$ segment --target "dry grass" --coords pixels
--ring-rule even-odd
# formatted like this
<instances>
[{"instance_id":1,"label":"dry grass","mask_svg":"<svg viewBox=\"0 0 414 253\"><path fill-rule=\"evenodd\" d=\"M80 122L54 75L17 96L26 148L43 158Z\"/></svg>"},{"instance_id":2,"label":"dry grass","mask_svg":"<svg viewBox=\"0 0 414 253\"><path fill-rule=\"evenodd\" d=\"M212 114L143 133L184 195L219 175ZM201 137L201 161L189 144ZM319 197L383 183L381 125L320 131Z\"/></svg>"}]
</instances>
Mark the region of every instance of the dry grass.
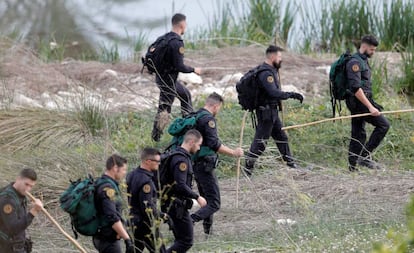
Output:
<instances>
[{"instance_id":1,"label":"dry grass","mask_svg":"<svg viewBox=\"0 0 414 253\"><path fill-rule=\"evenodd\" d=\"M66 147L78 145L86 142L90 137L87 126L77 119L74 113L31 108L24 108L13 110L0 110L0 144L5 148L11 150L18 150L35 148L41 145L47 145L51 143L59 147Z\"/></svg>"}]
</instances>

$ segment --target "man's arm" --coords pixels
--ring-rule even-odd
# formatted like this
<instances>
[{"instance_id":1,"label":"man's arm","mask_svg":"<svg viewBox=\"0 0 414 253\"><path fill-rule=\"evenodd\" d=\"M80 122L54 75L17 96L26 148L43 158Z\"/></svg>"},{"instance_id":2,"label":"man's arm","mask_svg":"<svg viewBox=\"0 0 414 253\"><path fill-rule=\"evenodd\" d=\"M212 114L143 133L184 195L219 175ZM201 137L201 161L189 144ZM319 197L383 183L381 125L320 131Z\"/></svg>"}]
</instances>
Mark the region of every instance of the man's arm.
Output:
<instances>
[{"instance_id":1,"label":"man's arm","mask_svg":"<svg viewBox=\"0 0 414 253\"><path fill-rule=\"evenodd\" d=\"M365 94L361 88L360 88L356 91L355 96L362 104L366 106L372 115L373 116L377 116L381 115L380 111L371 104L371 103L365 95Z\"/></svg>"},{"instance_id":2,"label":"man's arm","mask_svg":"<svg viewBox=\"0 0 414 253\"><path fill-rule=\"evenodd\" d=\"M219 153L234 157L239 157L243 156L244 151L240 148L232 149L222 144L221 145L217 151Z\"/></svg>"}]
</instances>

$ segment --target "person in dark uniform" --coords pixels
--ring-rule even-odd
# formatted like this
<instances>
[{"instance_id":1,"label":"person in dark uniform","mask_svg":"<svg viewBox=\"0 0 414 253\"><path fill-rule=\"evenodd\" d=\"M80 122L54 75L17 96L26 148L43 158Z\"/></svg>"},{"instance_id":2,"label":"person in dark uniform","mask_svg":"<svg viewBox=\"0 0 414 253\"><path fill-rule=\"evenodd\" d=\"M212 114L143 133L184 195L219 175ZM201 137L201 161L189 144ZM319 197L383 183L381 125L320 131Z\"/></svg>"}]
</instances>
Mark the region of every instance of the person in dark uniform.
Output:
<instances>
[{"instance_id":1,"label":"person in dark uniform","mask_svg":"<svg viewBox=\"0 0 414 253\"><path fill-rule=\"evenodd\" d=\"M207 202L207 205L191 215L194 222L197 222L203 220L203 226L205 234L209 235L211 233L211 229L213 222L213 214L220 209L221 202L218 181L214 169L216 168L218 161L218 157L217 153L219 153L235 157L239 157L243 156L243 150L240 148L232 149L222 144L218 136L215 117L220 110L224 100L218 93L212 93L207 98L204 107L197 111L197 113L207 112L206 114L200 117L196 123L195 129L196 129L201 133L203 140L200 150L195 154L194 161L194 173L200 195L206 198Z\"/></svg>"},{"instance_id":2,"label":"person in dark uniform","mask_svg":"<svg viewBox=\"0 0 414 253\"><path fill-rule=\"evenodd\" d=\"M30 192L32 188L35 184L37 179L37 174L33 169L28 168L21 170L21 171L15 181L7 186L0 190L0 253L27 253L31 252L31 240L26 237L26 230L31 223L33 219L43 207L42 203L39 199L35 199L32 207L27 213L27 207L26 192Z\"/></svg>"},{"instance_id":3,"label":"person in dark uniform","mask_svg":"<svg viewBox=\"0 0 414 253\"><path fill-rule=\"evenodd\" d=\"M95 194L95 203L98 216L102 217L106 225L104 225L99 229L97 234L93 236L93 243L96 249L101 253L121 253L121 245L119 239L123 239L126 247L126 253L134 253L134 247L129 235L124 226L122 216L122 197L117 183L125 177L127 170L127 160L119 155L114 154L108 158L106 162L106 169L101 178L97 179L98 181L103 180L110 181L112 182L99 183Z\"/></svg>"},{"instance_id":4,"label":"person in dark uniform","mask_svg":"<svg viewBox=\"0 0 414 253\"><path fill-rule=\"evenodd\" d=\"M158 142L162 134L166 124L165 120L160 120L160 117L163 118L163 114L167 113L167 117L171 112L171 107L176 96L180 100L181 106L181 110L183 117L193 111L190 91L181 83L177 79L179 72L186 73L194 72L197 74L201 74L201 69L187 66L183 63L184 55L184 44L181 37L185 32L187 25L185 15L178 13L172 17L172 31L164 35L169 41L165 59L167 67L165 69L158 71L156 78L156 82L160 92L158 111L153 125L152 136L153 140Z\"/></svg>"},{"instance_id":5,"label":"person in dark uniform","mask_svg":"<svg viewBox=\"0 0 414 253\"><path fill-rule=\"evenodd\" d=\"M141 165L127 175L127 184L128 200L130 208L131 224L133 225L134 237L134 242L137 252L143 252L144 248L147 248L149 252L165 252L165 247L162 241L162 237L159 231L159 222L169 218L164 213L160 213L157 207L157 192L153 180L153 172L158 170L159 165L161 161L160 153L157 149L151 148L145 148L141 153Z\"/></svg>"},{"instance_id":6,"label":"person in dark uniform","mask_svg":"<svg viewBox=\"0 0 414 253\"><path fill-rule=\"evenodd\" d=\"M282 155L282 159L287 162L287 165L292 168L296 168L297 167L292 157L288 142L288 138L286 134L282 129L282 123L277 112L281 109L281 100L285 100L291 98L299 100L302 104L303 98L301 94L293 92L285 92L280 89L279 76L278 72L281 66L282 60L282 54L283 48L272 45L266 49L266 58L264 63L259 67L263 69L258 75L258 85L259 89L258 94L258 107L255 111L257 118L257 126L253 142L250 147L250 150L247 156L244 170L249 177L254 169L254 165L259 156L264 152L269 137L273 138L279 151Z\"/></svg>"},{"instance_id":7,"label":"person in dark uniform","mask_svg":"<svg viewBox=\"0 0 414 253\"><path fill-rule=\"evenodd\" d=\"M350 171L357 171L356 164L373 169L380 167L371 159L371 154L376 147L380 144L389 129L390 125L388 121L381 113L382 107L376 103L373 99L371 77L371 70L368 62L368 58L372 57L379 43L375 37L371 35L362 36L361 44L358 52L353 55L346 65L346 70L348 82L352 95L347 97L346 104L352 115L371 112L371 116L352 118L351 125L351 138L349 146L348 162ZM365 126L366 122L372 124L375 128L366 143L366 133Z\"/></svg>"},{"instance_id":8,"label":"person in dark uniform","mask_svg":"<svg viewBox=\"0 0 414 253\"><path fill-rule=\"evenodd\" d=\"M173 222L174 226L173 232L175 237L174 244L166 252L173 252L182 253L187 251L193 246L193 223L188 210L191 209L193 203L192 199L195 199L201 207L205 207L207 203L204 197L200 196L192 190L192 183L193 173L191 155L198 151L202 142L202 136L197 130L193 129L186 132L182 145L177 148L177 152L172 155L169 164L166 165L170 174L167 185L171 185L170 189L164 190L162 199L167 199L163 204L162 202L162 207L169 215Z\"/></svg>"}]
</instances>

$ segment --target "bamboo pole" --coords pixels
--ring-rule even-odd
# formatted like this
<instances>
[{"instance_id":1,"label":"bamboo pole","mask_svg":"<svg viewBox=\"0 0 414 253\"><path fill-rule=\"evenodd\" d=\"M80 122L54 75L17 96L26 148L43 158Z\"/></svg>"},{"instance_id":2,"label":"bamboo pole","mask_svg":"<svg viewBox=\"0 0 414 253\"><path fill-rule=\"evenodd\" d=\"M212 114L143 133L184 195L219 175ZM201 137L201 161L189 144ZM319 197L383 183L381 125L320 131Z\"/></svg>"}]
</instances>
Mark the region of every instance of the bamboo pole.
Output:
<instances>
[{"instance_id":1,"label":"bamboo pole","mask_svg":"<svg viewBox=\"0 0 414 253\"><path fill-rule=\"evenodd\" d=\"M370 113L362 113L364 114L359 114L344 116L337 117L333 118L329 118L316 121L308 123L290 126L284 127L283 126L282 130L286 130L300 128L310 126L327 122L332 121L338 120L355 118L360 117L369 116L372 114ZM392 114L403 113L414 112L414 109L403 109L405 110L401 110L387 111L381 112L381 114Z\"/></svg>"},{"instance_id":2,"label":"bamboo pole","mask_svg":"<svg viewBox=\"0 0 414 253\"><path fill-rule=\"evenodd\" d=\"M236 188L236 208L238 208L239 191L239 187L240 169L241 157L238 157L237 160L237 171ZM243 116L241 128L239 142L239 147L240 149L243 143L243 139L245 124L248 111L245 111L244 115Z\"/></svg>"},{"instance_id":3,"label":"bamboo pole","mask_svg":"<svg viewBox=\"0 0 414 253\"><path fill-rule=\"evenodd\" d=\"M63 235L77 247L79 251L83 253L87 253L87 251L73 238L65 231L63 229L55 219L50 215L46 209L42 207L41 211L45 214L48 218L60 231ZM26 195L33 201L35 201L35 199L33 195L29 192L26 192Z\"/></svg>"}]
</instances>

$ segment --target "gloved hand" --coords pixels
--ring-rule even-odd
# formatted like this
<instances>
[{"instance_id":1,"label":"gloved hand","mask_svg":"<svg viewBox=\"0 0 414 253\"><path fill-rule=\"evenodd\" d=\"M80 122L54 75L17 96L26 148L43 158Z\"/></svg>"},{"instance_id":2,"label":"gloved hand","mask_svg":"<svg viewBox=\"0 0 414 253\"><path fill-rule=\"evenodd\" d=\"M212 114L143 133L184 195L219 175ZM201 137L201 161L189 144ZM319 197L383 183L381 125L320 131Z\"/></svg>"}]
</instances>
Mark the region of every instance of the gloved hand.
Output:
<instances>
[{"instance_id":1,"label":"gloved hand","mask_svg":"<svg viewBox=\"0 0 414 253\"><path fill-rule=\"evenodd\" d=\"M132 239L128 239L126 240L125 241L125 246L126 250L125 253L135 253L134 245L131 240Z\"/></svg>"},{"instance_id":2,"label":"gloved hand","mask_svg":"<svg viewBox=\"0 0 414 253\"><path fill-rule=\"evenodd\" d=\"M294 92L289 92L289 98L291 98L296 99L300 101L300 103L302 103L304 98L303 97L301 94Z\"/></svg>"}]
</instances>

